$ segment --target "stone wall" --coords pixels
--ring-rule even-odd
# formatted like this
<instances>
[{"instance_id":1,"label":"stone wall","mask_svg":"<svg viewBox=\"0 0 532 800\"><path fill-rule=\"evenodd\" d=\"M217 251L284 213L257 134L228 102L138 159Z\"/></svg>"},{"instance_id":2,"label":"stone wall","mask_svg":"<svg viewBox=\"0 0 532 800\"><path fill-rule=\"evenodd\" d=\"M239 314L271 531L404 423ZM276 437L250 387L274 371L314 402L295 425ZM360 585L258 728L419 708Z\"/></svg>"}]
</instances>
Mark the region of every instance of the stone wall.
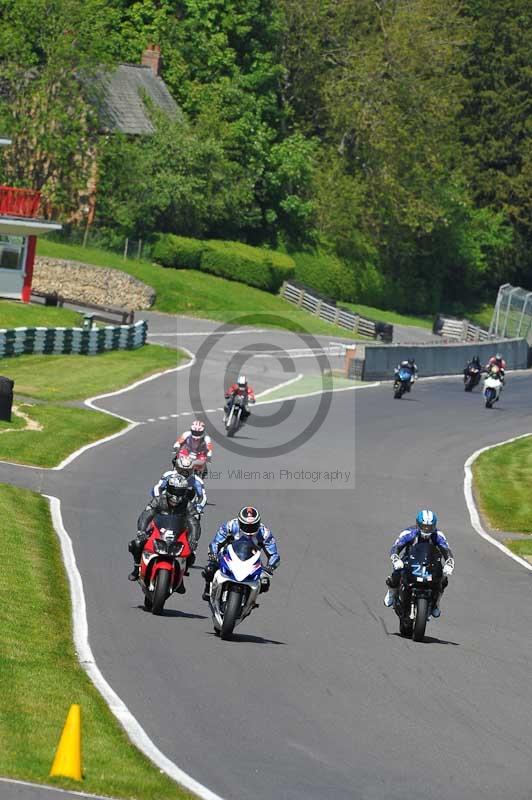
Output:
<instances>
[{"instance_id":1,"label":"stone wall","mask_svg":"<svg viewBox=\"0 0 532 800\"><path fill-rule=\"evenodd\" d=\"M155 292L152 288L126 273L119 270L93 266L74 261L37 256L35 260L34 273L32 286L35 290L50 293L55 292L66 299L131 310L140 310L149 308L154 302Z\"/></svg>"}]
</instances>

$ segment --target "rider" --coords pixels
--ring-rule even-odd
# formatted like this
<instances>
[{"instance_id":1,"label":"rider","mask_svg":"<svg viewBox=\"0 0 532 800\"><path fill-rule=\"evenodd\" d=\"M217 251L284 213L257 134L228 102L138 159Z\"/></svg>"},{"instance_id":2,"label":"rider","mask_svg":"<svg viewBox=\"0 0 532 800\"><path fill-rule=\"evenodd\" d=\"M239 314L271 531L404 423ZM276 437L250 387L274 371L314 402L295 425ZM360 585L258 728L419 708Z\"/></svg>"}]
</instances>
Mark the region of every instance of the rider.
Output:
<instances>
[{"instance_id":1,"label":"rider","mask_svg":"<svg viewBox=\"0 0 532 800\"><path fill-rule=\"evenodd\" d=\"M190 502L191 498L191 489L186 478L180 475L174 475L168 478L166 486L157 497L153 498L140 515L137 522L137 536L129 544L128 548L134 559L134 570L128 575L129 580L134 581L138 579L140 567L140 560L144 546L150 535L148 531L149 525L157 514L170 515L181 515L183 519L183 529L187 528L190 542L197 542L199 538L198 530L199 524L195 516ZM184 584L177 592L184 593Z\"/></svg>"},{"instance_id":2,"label":"rider","mask_svg":"<svg viewBox=\"0 0 532 800\"><path fill-rule=\"evenodd\" d=\"M411 386L416 379L418 374L418 368L414 358L410 358L402 361L397 366L394 371L395 379L397 377L401 369L405 369L409 371L411 375L410 379L410 383L407 387L407 391L410 391Z\"/></svg>"},{"instance_id":3,"label":"rider","mask_svg":"<svg viewBox=\"0 0 532 800\"><path fill-rule=\"evenodd\" d=\"M445 536L437 527L437 516L430 510L425 509L417 513L416 524L403 530L392 546L390 553L393 566L393 573L385 580L389 588L384 599L385 606L393 607L398 592L401 572L404 563L399 554L405 549L421 540L431 540L432 544L436 547L445 561L443 569L443 577L439 594L435 599L431 613L436 619L441 614L439 603L444 590L448 583L448 576L452 574L454 569L454 557Z\"/></svg>"},{"instance_id":4,"label":"rider","mask_svg":"<svg viewBox=\"0 0 532 800\"><path fill-rule=\"evenodd\" d=\"M250 415L250 413L247 408L248 403L255 404L255 394L253 389L248 383L245 375L240 375L237 380L237 382L231 385L224 394L225 398L227 402L224 408L224 422L229 413L235 397L238 396L244 398L244 404L242 409L241 420L243 424Z\"/></svg>"},{"instance_id":5,"label":"rider","mask_svg":"<svg viewBox=\"0 0 532 800\"><path fill-rule=\"evenodd\" d=\"M177 454L174 460L175 468L164 472L160 479L154 486L151 493L153 497L157 497L165 489L169 477L176 474L182 475L187 479L189 486L193 491L190 501L194 504L197 514L203 513L207 500L204 482L198 475L194 473L192 460L189 456Z\"/></svg>"},{"instance_id":6,"label":"rider","mask_svg":"<svg viewBox=\"0 0 532 800\"><path fill-rule=\"evenodd\" d=\"M198 537L194 539L189 531L190 548L194 551L197 549L201 532L200 520L207 502L207 498L203 481L198 475L194 473L192 459L185 455L177 455L175 459L175 469L167 471L162 475L160 479L152 488L151 493L153 498L158 497L166 488L168 481L171 476L180 475L186 478L190 490L189 501L193 506L195 510L194 518L197 522L197 526L194 532ZM190 558L189 562L189 566L194 563L195 558Z\"/></svg>"},{"instance_id":7,"label":"rider","mask_svg":"<svg viewBox=\"0 0 532 800\"><path fill-rule=\"evenodd\" d=\"M205 586L203 594L203 600L209 600L210 592L210 584L218 567L218 551L232 541L245 536L251 538L255 545L264 552L268 559L268 564L263 570L271 575L279 565L280 559L277 548L277 542L270 529L261 523L260 514L256 508L249 506L241 509L237 517L227 521L221 525L209 546L208 562L202 573L205 580ZM261 591L267 591L269 587L269 579L265 576L261 581Z\"/></svg>"},{"instance_id":8,"label":"rider","mask_svg":"<svg viewBox=\"0 0 532 800\"><path fill-rule=\"evenodd\" d=\"M181 449L185 449L190 453L194 453L201 456L205 456L207 461L210 462L212 455L212 441L210 436L206 434L206 424L201 420L196 420L191 424L190 429L183 432L177 439L173 446L177 453L173 460L174 466L178 454Z\"/></svg>"},{"instance_id":9,"label":"rider","mask_svg":"<svg viewBox=\"0 0 532 800\"><path fill-rule=\"evenodd\" d=\"M489 374L493 366L498 366L501 373L499 373L502 383L504 383L505 372L506 368L506 362L502 355L498 351L495 355L490 358L486 366L486 372Z\"/></svg>"},{"instance_id":10,"label":"rider","mask_svg":"<svg viewBox=\"0 0 532 800\"><path fill-rule=\"evenodd\" d=\"M470 369L475 369L479 371L479 374L482 370L482 367L480 361L479 355L475 355L472 359L468 361L464 369L464 376L467 377Z\"/></svg>"}]
</instances>

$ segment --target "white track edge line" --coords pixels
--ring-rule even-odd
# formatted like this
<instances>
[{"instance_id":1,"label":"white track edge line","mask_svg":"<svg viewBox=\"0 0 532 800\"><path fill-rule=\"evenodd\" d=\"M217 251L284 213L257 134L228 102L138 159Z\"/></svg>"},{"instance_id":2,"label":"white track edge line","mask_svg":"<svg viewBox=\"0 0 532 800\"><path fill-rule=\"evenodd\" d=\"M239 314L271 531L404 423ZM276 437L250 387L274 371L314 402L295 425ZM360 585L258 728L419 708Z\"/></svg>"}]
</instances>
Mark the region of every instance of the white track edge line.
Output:
<instances>
[{"instance_id":1,"label":"white track edge line","mask_svg":"<svg viewBox=\"0 0 532 800\"><path fill-rule=\"evenodd\" d=\"M335 393L373 388L381 385L380 381L371 383L357 385L350 387L343 387L320 390L314 392L284 397L277 399L260 401L256 403L257 406L284 402L290 400L294 400L303 399L320 395L327 393Z\"/></svg>"},{"instance_id":2,"label":"white track edge line","mask_svg":"<svg viewBox=\"0 0 532 800\"><path fill-rule=\"evenodd\" d=\"M263 391L256 395L257 399L273 392L279 389L297 382L303 378L303 373L299 373L297 376L285 381L278 384Z\"/></svg>"},{"instance_id":3,"label":"white track edge line","mask_svg":"<svg viewBox=\"0 0 532 800\"><path fill-rule=\"evenodd\" d=\"M152 763L177 783L195 794L203 800L222 800L222 798L211 791L182 770L159 750L122 700L116 693L104 677L96 663L88 639L88 622L86 614L86 605L81 577L76 561L72 541L63 524L60 499L50 495L44 495L49 501L53 525L59 539L63 558L69 581L72 606L73 635L78 661L102 696L111 711L123 727L132 743L149 758Z\"/></svg>"},{"instance_id":4,"label":"white track edge line","mask_svg":"<svg viewBox=\"0 0 532 800\"><path fill-rule=\"evenodd\" d=\"M464 493L472 527L481 537L496 547L506 555L528 570L532 572L532 564L517 555L504 545L486 532L482 525L479 512L474 499L473 490L473 477L472 466L479 456L483 453L492 449L532 436L532 433L526 433L492 445L487 446L476 451L467 459L464 465Z\"/></svg>"}]
</instances>

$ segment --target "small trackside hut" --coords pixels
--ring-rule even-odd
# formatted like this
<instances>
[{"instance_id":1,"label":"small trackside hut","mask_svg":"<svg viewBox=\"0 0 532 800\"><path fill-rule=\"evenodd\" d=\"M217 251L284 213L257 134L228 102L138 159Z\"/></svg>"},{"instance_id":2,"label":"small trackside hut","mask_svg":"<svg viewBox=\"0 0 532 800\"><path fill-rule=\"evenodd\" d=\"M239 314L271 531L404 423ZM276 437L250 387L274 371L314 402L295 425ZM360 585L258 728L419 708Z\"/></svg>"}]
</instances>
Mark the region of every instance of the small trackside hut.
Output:
<instances>
[{"instance_id":1,"label":"small trackside hut","mask_svg":"<svg viewBox=\"0 0 532 800\"><path fill-rule=\"evenodd\" d=\"M37 236L53 231L61 230L62 226L58 223L42 219L39 215L40 193L33 190L4 186L0 186L0 297L21 300L26 303L30 302L31 288L36 247ZM0 146L11 145L11 140L0 138Z\"/></svg>"}]
</instances>

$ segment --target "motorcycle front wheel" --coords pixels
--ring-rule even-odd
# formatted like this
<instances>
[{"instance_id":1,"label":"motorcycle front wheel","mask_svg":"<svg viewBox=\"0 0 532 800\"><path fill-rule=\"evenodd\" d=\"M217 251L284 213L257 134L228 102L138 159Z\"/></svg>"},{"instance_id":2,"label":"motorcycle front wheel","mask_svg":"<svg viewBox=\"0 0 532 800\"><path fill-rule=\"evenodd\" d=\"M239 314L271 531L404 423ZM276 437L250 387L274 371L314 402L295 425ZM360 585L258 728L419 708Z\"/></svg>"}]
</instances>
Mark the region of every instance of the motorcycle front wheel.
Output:
<instances>
[{"instance_id":1,"label":"motorcycle front wheel","mask_svg":"<svg viewBox=\"0 0 532 800\"><path fill-rule=\"evenodd\" d=\"M418 642L423 640L425 632L428 616L428 602L427 598L419 597L416 604L416 612L412 636L413 640Z\"/></svg>"},{"instance_id":2,"label":"motorcycle front wheel","mask_svg":"<svg viewBox=\"0 0 532 800\"><path fill-rule=\"evenodd\" d=\"M170 572L165 569L160 569L156 576L155 587L153 595L152 608L152 612L154 615L158 615L162 614L165 602L170 593Z\"/></svg>"},{"instance_id":3,"label":"motorcycle front wheel","mask_svg":"<svg viewBox=\"0 0 532 800\"><path fill-rule=\"evenodd\" d=\"M236 432L238 428L239 422L239 416L236 412L232 417L229 425L227 429L227 436L231 438Z\"/></svg>"},{"instance_id":4,"label":"motorcycle front wheel","mask_svg":"<svg viewBox=\"0 0 532 800\"><path fill-rule=\"evenodd\" d=\"M230 591L226 599L222 626L220 634L222 639L227 640L231 638L233 633L234 627L240 613L241 603L241 596L239 592L235 591Z\"/></svg>"}]
</instances>

